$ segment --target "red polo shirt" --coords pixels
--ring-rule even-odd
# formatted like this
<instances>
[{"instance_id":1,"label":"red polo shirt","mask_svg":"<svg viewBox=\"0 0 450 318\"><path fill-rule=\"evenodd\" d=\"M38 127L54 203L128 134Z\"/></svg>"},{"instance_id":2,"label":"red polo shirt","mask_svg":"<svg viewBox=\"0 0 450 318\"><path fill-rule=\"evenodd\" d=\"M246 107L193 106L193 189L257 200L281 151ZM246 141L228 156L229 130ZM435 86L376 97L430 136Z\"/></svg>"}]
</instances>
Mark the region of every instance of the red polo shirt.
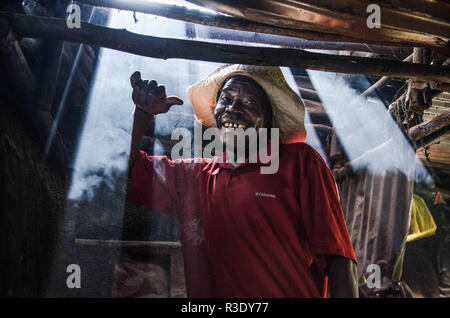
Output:
<instances>
[{"instance_id":1,"label":"red polo shirt","mask_svg":"<svg viewBox=\"0 0 450 318\"><path fill-rule=\"evenodd\" d=\"M148 156L142 151L133 168L129 197L135 203L152 207L159 211L179 218L179 235L184 255L186 280L188 297L326 297L325 254L337 254L356 261L340 204L336 185L330 171L321 157L312 147L304 143L280 144L279 168L276 174L260 174L261 162L242 164L236 168L227 163L218 163L217 159L192 159L171 161L161 156Z\"/></svg>"}]
</instances>

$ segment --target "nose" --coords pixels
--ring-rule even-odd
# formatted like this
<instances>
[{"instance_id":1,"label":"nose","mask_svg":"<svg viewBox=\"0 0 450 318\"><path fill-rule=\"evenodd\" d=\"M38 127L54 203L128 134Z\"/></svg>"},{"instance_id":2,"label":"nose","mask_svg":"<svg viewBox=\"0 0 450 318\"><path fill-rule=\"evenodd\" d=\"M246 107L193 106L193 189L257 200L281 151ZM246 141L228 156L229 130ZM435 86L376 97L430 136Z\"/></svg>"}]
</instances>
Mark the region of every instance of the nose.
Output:
<instances>
[{"instance_id":1,"label":"nose","mask_svg":"<svg viewBox=\"0 0 450 318\"><path fill-rule=\"evenodd\" d=\"M238 100L234 100L233 103L226 107L225 111L231 113L243 113L242 106L243 106L241 102Z\"/></svg>"}]
</instances>

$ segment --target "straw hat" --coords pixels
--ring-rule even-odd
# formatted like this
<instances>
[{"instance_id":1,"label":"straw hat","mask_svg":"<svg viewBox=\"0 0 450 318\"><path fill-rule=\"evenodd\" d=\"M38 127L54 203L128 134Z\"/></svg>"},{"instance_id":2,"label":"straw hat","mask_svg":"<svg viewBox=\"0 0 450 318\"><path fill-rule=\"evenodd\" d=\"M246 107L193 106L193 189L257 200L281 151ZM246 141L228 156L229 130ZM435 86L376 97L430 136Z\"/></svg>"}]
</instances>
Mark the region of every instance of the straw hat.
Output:
<instances>
[{"instance_id":1,"label":"straw hat","mask_svg":"<svg viewBox=\"0 0 450 318\"><path fill-rule=\"evenodd\" d=\"M305 107L300 97L290 87L286 81L280 68L272 66L234 65L225 65L219 68L202 80L187 88L187 95L190 99L192 103L196 119L206 126L212 127L216 126L214 111L217 95L223 84L230 78L234 76L240 75L249 77L256 81L265 91L268 97L273 110L273 128L279 128L281 142L285 143L300 142L306 140L306 130L304 122L305 116Z\"/></svg>"}]
</instances>

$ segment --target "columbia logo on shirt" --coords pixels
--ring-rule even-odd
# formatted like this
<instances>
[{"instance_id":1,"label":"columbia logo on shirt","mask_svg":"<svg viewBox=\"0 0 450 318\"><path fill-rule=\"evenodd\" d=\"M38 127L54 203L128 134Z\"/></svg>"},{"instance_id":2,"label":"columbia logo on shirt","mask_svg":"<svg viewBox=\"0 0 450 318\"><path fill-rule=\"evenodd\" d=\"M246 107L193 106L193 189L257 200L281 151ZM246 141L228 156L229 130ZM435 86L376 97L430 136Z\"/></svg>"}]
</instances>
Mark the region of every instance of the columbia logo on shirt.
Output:
<instances>
[{"instance_id":1,"label":"columbia logo on shirt","mask_svg":"<svg viewBox=\"0 0 450 318\"><path fill-rule=\"evenodd\" d=\"M274 194L265 193L261 192L255 192L255 196L260 197L269 197L275 199L276 197L276 195Z\"/></svg>"}]
</instances>

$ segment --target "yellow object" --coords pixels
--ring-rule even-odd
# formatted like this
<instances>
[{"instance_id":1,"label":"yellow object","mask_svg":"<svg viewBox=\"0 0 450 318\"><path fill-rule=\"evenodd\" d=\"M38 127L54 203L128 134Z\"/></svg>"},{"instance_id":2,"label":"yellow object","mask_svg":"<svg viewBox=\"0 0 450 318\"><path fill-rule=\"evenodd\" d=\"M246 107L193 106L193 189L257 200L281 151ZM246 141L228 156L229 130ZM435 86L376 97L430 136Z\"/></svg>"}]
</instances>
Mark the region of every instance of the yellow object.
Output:
<instances>
[{"instance_id":1,"label":"yellow object","mask_svg":"<svg viewBox=\"0 0 450 318\"><path fill-rule=\"evenodd\" d=\"M436 225L429 209L424 201L419 195L413 194L413 197L411 205L411 216L410 227L409 232L407 238L407 242L408 242L430 236L435 234L437 226Z\"/></svg>"}]
</instances>

